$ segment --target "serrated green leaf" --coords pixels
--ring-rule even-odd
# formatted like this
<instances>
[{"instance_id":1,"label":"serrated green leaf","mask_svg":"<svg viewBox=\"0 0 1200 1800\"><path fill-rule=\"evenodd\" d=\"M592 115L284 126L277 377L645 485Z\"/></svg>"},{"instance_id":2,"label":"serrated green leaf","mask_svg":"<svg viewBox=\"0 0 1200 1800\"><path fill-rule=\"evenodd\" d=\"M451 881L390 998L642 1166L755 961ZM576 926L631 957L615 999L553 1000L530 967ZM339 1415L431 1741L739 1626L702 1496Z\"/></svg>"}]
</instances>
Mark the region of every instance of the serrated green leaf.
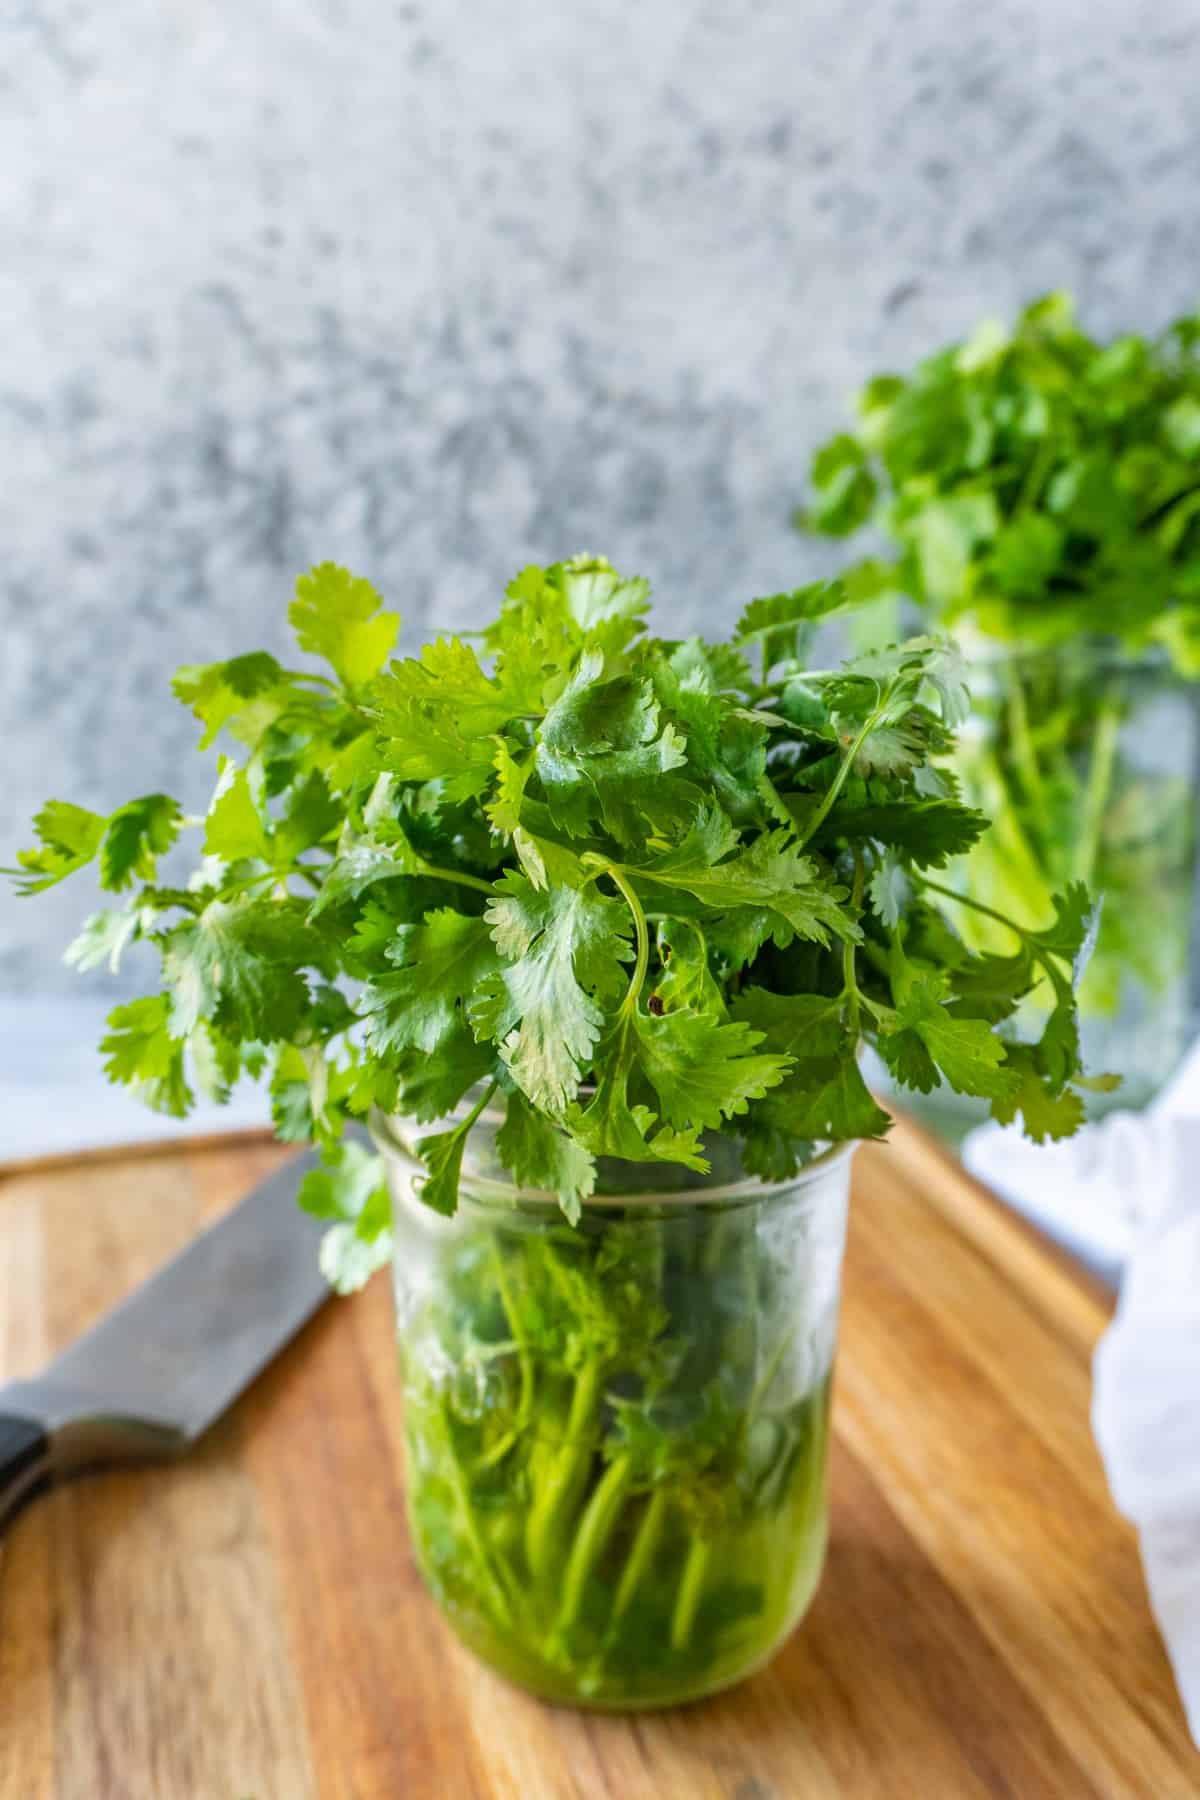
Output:
<instances>
[{"instance_id":1,"label":"serrated green leaf","mask_svg":"<svg viewBox=\"0 0 1200 1800\"><path fill-rule=\"evenodd\" d=\"M302 649L327 660L347 687L359 687L371 681L381 670L394 649L400 623L400 615L382 610L382 601L369 582L332 563L322 563L296 581L296 597L289 609L289 617Z\"/></svg>"},{"instance_id":2,"label":"serrated green leaf","mask_svg":"<svg viewBox=\"0 0 1200 1800\"><path fill-rule=\"evenodd\" d=\"M64 952L63 961L83 972L105 962L112 974L118 971L123 950L141 933L141 912L136 906L119 911L105 909L91 914L86 920L80 932Z\"/></svg>"},{"instance_id":3,"label":"serrated green leaf","mask_svg":"<svg viewBox=\"0 0 1200 1800\"><path fill-rule=\"evenodd\" d=\"M151 794L126 803L110 816L100 848L100 885L108 890L119 891L136 879L153 880L158 857L169 849L178 835L182 815L177 802L165 794Z\"/></svg>"},{"instance_id":4,"label":"serrated green leaf","mask_svg":"<svg viewBox=\"0 0 1200 1800\"><path fill-rule=\"evenodd\" d=\"M563 1211L571 1223L578 1223L582 1202L595 1190L595 1160L570 1135L533 1109L518 1091L508 1095L505 1122L497 1133L496 1148L502 1162L520 1185L557 1194Z\"/></svg>"},{"instance_id":5,"label":"serrated green leaf","mask_svg":"<svg viewBox=\"0 0 1200 1800\"><path fill-rule=\"evenodd\" d=\"M513 1078L532 1103L553 1115L560 1114L580 1083L605 1022L603 1002L621 991L623 959L628 955L629 917L621 904L597 893L594 888L535 890L526 877L510 871L484 915L504 963L497 973L481 984L468 1004L468 1016L477 1035L496 1041Z\"/></svg>"},{"instance_id":6,"label":"serrated green leaf","mask_svg":"<svg viewBox=\"0 0 1200 1800\"><path fill-rule=\"evenodd\" d=\"M174 693L206 727L198 748L207 749L226 726L236 729L253 716L256 729L251 735L258 736L286 706L290 679L272 655L261 650L213 664L180 667L171 682Z\"/></svg>"},{"instance_id":7,"label":"serrated green leaf","mask_svg":"<svg viewBox=\"0 0 1200 1800\"><path fill-rule=\"evenodd\" d=\"M292 1036L310 999L302 969L323 967L328 952L294 903L270 900L220 899L210 902L197 917L173 928L163 940L164 979L171 994L170 1027L174 1036L187 1037L202 1020L213 1020L237 1037L264 1043Z\"/></svg>"},{"instance_id":8,"label":"serrated green leaf","mask_svg":"<svg viewBox=\"0 0 1200 1800\"><path fill-rule=\"evenodd\" d=\"M406 838L394 831L387 845L362 840L345 845L324 872L320 889L309 910L309 917L315 919L332 906L358 899L369 889L380 883L417 875L421 869L421 861Z\"/></svg>"},{"instance_id":9,"label":"serrated green leaf","mask_svg":"<svg viewBox=\"0 0 1200 1800\"><path fill-rule=\"evenodd\" d=\"M40 841L40 848L17 852L18 869L4 871L12 876L18 893L27 896L43 891L90 862L100 847L108 823L102 816L69 802L50 801L34 817L33 828Z\"/></svg>"},{"instance_id":10,"label":"serrated green leaf","mask_svg":"<svg viewBox=\"0 0 1200 1800\"><path fill-rule=\"evenodd\" d=\"M751 1123L759 1129L770 1127L794 1143L835 1143L883 1136L890 1124L889 1116L876 1103L865 1085L855 1052L847 1043L836 1056L810 1058L798 1063L793 1073L778 1087L750 1108Z\"/></svg>"},{"instance_id":11,"label":"serrated green leaf","mask_svg":"<svg viewBox=\"0 0 1200 1800\"><path fill-rule=\"evenodd\" d=\"M396 927L387 950L388 961L395 965L395 973L378 976L363 992L359 1009L366 1022L366 1040L377 1055L389 1055L399 1050L416 1049L428 1055L438 1054L462 1026L466 1009L501 966L486 919L443 908L427 913L421 923Z\"/></svg>"},{"instance_id":12,"label":"serrated green leaf","mask_svg":"<svg viewBox=\"0 0 1200 1800\"><path fill-rule=\"evenodd\" d=\"M873 909L883 925L891 932L898 926L909 892L909 884L894 849L889 846L866 882L867 892Z\"/></svg>"},{"instance_id":13,"label":"serrated green leaf","mask_svg":"<svg viewBox=\"0 0 1200 1800\"><path fill-rule=\"evenodd\" d=\"M789 1056L756 1051L762 1035L744 1022L724 1024L705 1014L675 1012L659 1015L638 1013L636 1020L638 1064L654 1090L662 1118L672 1127L688 1130L717 1129L724 1120L744 1112L750 1099L759 1099L782 1080L793 1063Z\"/></svg>"},{"instance_id":14,"label":"serrated green leaf","mask_svg":"<svg viewBox=\"0 0 1200 1800\"><path fill-rule=\"evenodd\" d=\"M205 854L230 862L246 859L270 860L271 843L246 770L226 761L207 818L204 845Z\"/></svg>"},{"instance_id":15,"label":"serrated green leaf","mask_svg":"<svg viewBox=\"0 0 1200 1800\"><path fill-rule=\"evenodd\" d=\"M651 683L622 676L606 679L603 653L595 649L585 652L569 683L544 718L536 747L534 767L555 827L575 837L587 837L598 821L622 843L638 843L651 830L670 826L687 813L693 802L690 788L681 791L663 778L686 765L686 738L671 722L663 723Z\"/></svg>"},{"instance_id":16,"label":"serrated green leaf","mask_svg":"<svg viewBox=\"0 0 1200 1800\"><path fill-rule=\"evenodd\" d=\"M833 808L812 841L818 845L842 839L850 842L872 839L900 852L918 868L939 868L971 848L987 828L987 819L982 813L943 799L907 798L901 801L860 804L840 803ZM787 800L796 810L798 824L801 818L800 804L810 797L790 795Z\"/></svg>"},{"instance_id":17,"label":"serrated green leaf","mask_svg":"<svg viewBox=\"0 0 1200 1800\"><path fill-rule=\"evenodd\" d=\"M721 821L716 810L708 808L677 847L634 871L638 878L690 893L715 910L743 906L764 906L784 921L792 933L825 946L834 937L854 942L861 935L854 921L842 908L845 890L819 879L816 863L802 852L789 831L782 828L763 833L749 846L715 863L711 859L716 845L731 842L727 820Z\"/></svg>"},{"instance_id":18,"label":"serrated green leaf","mask_svg":"<svg viewBox=\"0 0 1200 1800\"><path fill-rule=\"evenodd\" d=\"M391 1204L382 1159L351 1139L326 1152L325 1165L306 1173L297 1195L301 1208L317 1218L331 1222L321 1247L321 1269L327 1280L342 1294L361 1288L369 1277L390 1259L392 1249Z\"/></svg>"},{"instance_id":19,"label":"serrated green leaf","mask_svg":"<svg viewBox=\"0 0 1200 1800\"><path fill-rule=\"evenodd\" d=\"M984 1019L958 1017L946 1009L941 981L918 976L898 1006L894 1028L880 1037L879 1048L898 1080L926 1091L929 1073L922 1051L953 1089L961 1093L992 1098L1003 1097L1013 1092L1016 1082L1012 1069L1006 1065L1006 1047Z\"/></svg>"},{"instance_id":20,"label":"serrated green leaf","mask_svg":"<svg viewBox=\"0 0 1200 1800\"><path fill-rule=\"evenodd\" d=\"M183 1118L193 1103L184 1068L184 1045L173 1037L168 1027L169 1002L165 995L148 996L115 1008L108 1017L109 1031L99 1044L108 1080L128 1086L152 1109Z\"/></svg>"},{"instance_id":21,"label":"serrated green leaf","mask_svg":"<svg viewBox=\"0 0 1200 1800\"><path fill-rule=\"evenodd\" d=\"M844 588L837 582L818 581L798 589L751 601L740 616L735 632L737 645L758 644L765 673L780 662L798 655L814 623L845 606L847 598Z\"/></svg>"}]
</instances>

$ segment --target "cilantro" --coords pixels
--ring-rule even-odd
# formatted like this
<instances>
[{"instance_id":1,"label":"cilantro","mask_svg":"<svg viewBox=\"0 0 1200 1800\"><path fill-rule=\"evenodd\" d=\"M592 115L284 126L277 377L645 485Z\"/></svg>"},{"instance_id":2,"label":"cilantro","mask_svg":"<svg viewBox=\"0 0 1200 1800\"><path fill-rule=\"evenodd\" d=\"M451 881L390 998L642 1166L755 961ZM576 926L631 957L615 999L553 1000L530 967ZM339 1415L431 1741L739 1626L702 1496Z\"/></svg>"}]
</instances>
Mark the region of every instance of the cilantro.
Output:
<instances>
[{"instance_id":1,"label":"cilantro","mask_svg":"<svg viewBox=\"0 0 1200 1800\"><path fill-rule=\"evenodd\" d=\"M368 584L327 563L300 580L291 616L301 648L323 657L332 676L286 668L261 651L179 672L175 692L196 713L206 746L226 731L242 748L222 759L206 817L187 821L166 795L142 796L107 817L54 801L34 820L39 845L18 857L17 885L34 893L98 857L104 883L129 895L122 909L92 915L67 955L79 968L111 963L137 938L161 956L161 991L115 1011L103 1048L109 1074L174 1113L266 1070L279 1135L319 1142L326 1163L306 1184L304 1203L331 1221L327 1268L347 1286L385 1256L388 1207L378 1168L345 1129L376 1106L434 1127L420 1142L428 1205L453 1212L471 1123L494 1092L505 1107L495 1151L518 1183L557 1193L570 1220L600 1183L597 1159L705 1170L714 1132L741 1144L744 1167L777 1179L823 1143L880 1134L888 1123L863 1084L857 1053L867 1039L912 1086L945 1080L1042 1133L1069 1127L1080 1066L1074 995L1093 927L1086 889L1065 884L1055 912L1007 930L1006 954L976 953L948 923L955 893L930 875L988 834L941 767L965 708L960 657L929 636L822 671L807 661L812 626L848 598L835 583L752 601L731 645L656 640L644 630L648 587L589 557L520 572L476 648L454 638L390 661L399 623ZM155 864L185 829L200 841L192 882L159 887ZM1040 985L1053 999L1041 1038L1017 1045L1010 1028L1022 996ZM861 502L863 466L842 445L841 518Z\"/></svg>"}]
</instances>

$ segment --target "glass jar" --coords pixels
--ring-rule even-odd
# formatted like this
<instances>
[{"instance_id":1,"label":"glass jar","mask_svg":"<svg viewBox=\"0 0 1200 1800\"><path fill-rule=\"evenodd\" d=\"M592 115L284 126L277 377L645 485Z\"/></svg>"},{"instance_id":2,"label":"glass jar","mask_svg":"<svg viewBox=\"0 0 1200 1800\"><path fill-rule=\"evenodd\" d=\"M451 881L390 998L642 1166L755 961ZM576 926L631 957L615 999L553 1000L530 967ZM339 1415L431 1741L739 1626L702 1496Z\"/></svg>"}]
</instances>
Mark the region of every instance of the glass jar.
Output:
<instances>
[{"instance_id":1,"label":"glass jar","mask_svg":"<svg viewBox=\"0 0 1200 1800\"><path fill-rule=\"evenodd\" d=\"M469 1134L458 1213L446 1219L421 1204L415 1141L427 1129L377 1117L372 1128L388 1168L395 1215L395 1296L405 1403L408 1516L418 1567L459 1638L501 1673L550 1700L621 1711L692 1700L738 1680L769 1658L804 1613L819 1579L826 1539L826 1469L830 1397L852 1146L821 1154L790 1181L770 1186L743 1177L731 1139L709 1141L714 1173L705 1178L663 1165L601 1164L599 1190L572 1227L552 1194L517 1190L497 1162L494 1137L504 1115L486 1110Z\"/></svg>"},{"instance_id":2,"label":"glass jar","mask_svg":"<svg viewBox=\"0 0 1200 1800\"><path fill-rule=\"evenodd\" d=\"M1117 1089L1088 1095L1089 1114L1147 1105L1178 1066L1194 1026L1191 975L1196 852L1196 784L1200 750L1195 689L1174 672L1165 654L1134 657L1107 643L1085 640L1010 652L975 641L969 675L973 715L961 729L953 765L967 803L988 814L993 824L943 879L962 893L1037 930L1053 921L1052 894L1081 879L1103 903L1095 945L1079 994L1083 1058L1088 1074L1113 1073L1123 1078ZM923 1100L904 1091L898 1102L955 1133L986 1114L986 1107L941 1090ZM1006 927L965 905L949 905L954 924L972 950L1006 954L1014 947ZM1026 1002L1016 1028L1021 1038L1039 1035L1052 999L1045 982Z\"/></svg>"}]
</instances>

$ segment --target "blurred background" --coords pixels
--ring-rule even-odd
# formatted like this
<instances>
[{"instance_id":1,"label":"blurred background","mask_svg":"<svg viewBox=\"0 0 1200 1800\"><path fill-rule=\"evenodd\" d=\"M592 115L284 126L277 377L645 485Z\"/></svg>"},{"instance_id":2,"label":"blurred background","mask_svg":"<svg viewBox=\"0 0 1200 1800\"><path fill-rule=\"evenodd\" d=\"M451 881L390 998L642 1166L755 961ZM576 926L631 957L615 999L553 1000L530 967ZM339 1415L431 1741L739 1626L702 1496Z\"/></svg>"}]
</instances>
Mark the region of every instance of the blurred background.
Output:
<instances>
[{"instance_id":1,"label":"blurred background","mask_svg":"<svg viewBox=\"0 0 1200 1800\"><path fill-rule=\"evenodd\" d=\"M1164 0L1150 13L1119 0L987 5L964 0L643 4L580 0L568 8L326 0L306 6L26 0L0 20L0 230L0 619L0 701L7 777L0 792L0 863L28 841L28 815L50 794L106 811L130 794L164 788L195 805L209 792L212 770L192 754L194 722L168 692L174 665L285 645L286 605L296 571L327 557L365 573L404 614L405 646L472 620L520 564L591 548L654 580L661 626L720 629L740 602L835 565L837 548L799 539L788 525L811 453L867 373L911 359L1051 286L1074 289L1090 330L1153 329L1195 303L1199 129L1194 102L1200 18L1190 0ZM30 905L0 895L0 1156L76 1135L143 1135L160 1124L102 1086L94 1044L100 1016L140 974L75 976L60 951L94 898L82 878Z\"/></svg>"}]
</instances>

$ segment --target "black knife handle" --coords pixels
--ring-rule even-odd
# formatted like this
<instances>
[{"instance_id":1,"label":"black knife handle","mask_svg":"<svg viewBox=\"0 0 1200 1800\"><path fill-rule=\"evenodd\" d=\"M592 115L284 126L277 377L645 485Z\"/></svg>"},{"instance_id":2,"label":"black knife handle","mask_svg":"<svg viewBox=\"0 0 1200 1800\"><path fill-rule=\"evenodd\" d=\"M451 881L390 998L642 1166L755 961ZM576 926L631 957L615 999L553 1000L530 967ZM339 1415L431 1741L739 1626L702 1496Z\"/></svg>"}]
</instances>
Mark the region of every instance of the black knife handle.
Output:
<instances>
[{"instance_id":1,"label":"black knife handle","mask_svg":"<svg viewBox=\"0 0 1200 1800\"><path fill-rule=\"evenodd\" d=\"M49 1482L50 1474L49 1454L50 1446L46 1432L36 1421L14 1414L0 1413L0 1527L27 1500Z\"/></svg>"}]
</instances>

